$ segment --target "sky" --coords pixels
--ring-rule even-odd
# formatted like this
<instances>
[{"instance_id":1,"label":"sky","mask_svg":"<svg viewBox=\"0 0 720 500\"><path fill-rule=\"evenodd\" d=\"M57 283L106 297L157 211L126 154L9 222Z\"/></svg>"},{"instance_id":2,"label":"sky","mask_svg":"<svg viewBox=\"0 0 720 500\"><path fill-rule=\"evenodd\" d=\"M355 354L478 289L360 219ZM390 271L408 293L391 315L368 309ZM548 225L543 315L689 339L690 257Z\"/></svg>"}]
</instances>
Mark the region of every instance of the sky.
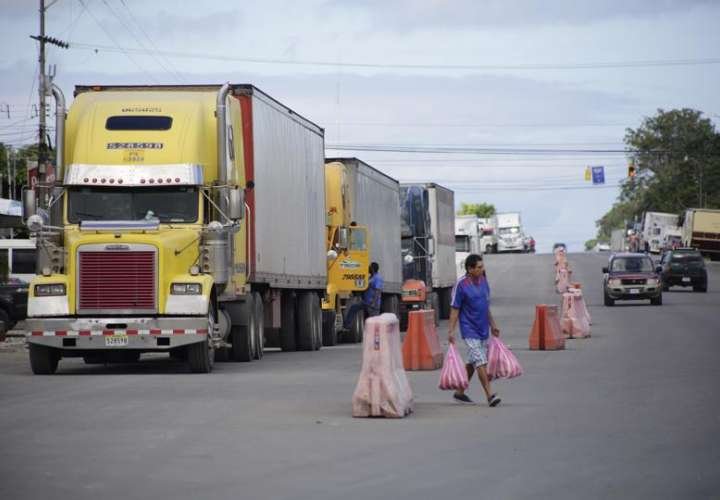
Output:
<instances>
[{"instance_id":1,"label":"sky","mask_svg":"<svg viewBox=\"0 0 720 500\"><path fill-rule=\"evenodd\" d=\"M526 233L535 237L539 251L549 251L554 242L567 242L570 251L582 251L584 242L596 235L595 221L610 209L628 172L623 139L627 128L635 128L659 109L696 108L717 124L720 119L720 29L720 2L709 0L514 0L315 0L238 2L163 0L57 0L46 11L46 35L70 42L70 49L48 47L47 62L55 67L55 80L71 103L73 87L78 84L134 84L251 83L324 128L327 157L356 156L402 182L435 182L455 190L455 203L493 203L499 212L520 211ZM39 33L38 0L0 0L0 141L19 146L37 140L38 45L30 36ZM594 185L583 178L587 166L604 166L605 185Z\"/></svg>"}]
</instances>

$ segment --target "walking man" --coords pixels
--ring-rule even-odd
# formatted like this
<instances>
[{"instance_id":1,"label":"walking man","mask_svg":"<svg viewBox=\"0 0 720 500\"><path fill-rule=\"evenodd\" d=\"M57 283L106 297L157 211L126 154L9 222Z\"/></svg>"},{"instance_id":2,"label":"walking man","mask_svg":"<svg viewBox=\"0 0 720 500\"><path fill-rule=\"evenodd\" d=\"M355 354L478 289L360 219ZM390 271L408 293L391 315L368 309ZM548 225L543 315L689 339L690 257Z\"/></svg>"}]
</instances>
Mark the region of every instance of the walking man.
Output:
<instances>
[{"instance_id":1,"label":"walking man","mask_svg":"<svg viewBox=\"0 0 720 500\"><path fill-rule=\"evenodd\" d=\"M382 277L379 272L379 266L377 262L372 262L369 267L370 278L367 290L363 294L362 302L352 303L346 312L343 323L344 330L349 330L355 316L360 310L364 310L368 317L380 314L382 293L384 282Z\"/></svg>"},{"instance_id":2,"label":"walking man","mask_svg":"<svg viewBox=\"0 0 720 500\"><path fill-rule=\"evenodd\" d=\"M486 371L489 335L499 336L500 331L495 322L490 311L490 290L485 274L482 256L475 254L470 254L465 261L466 274L458 280L453 289L448 336L449 343L455 343L455 329L459 321L461 335L468 349L466 369L469 381L476 370L490 407L496 407L501 401L491 390L490 382ZM462 403L473 404L472 400L461 390L457 390L453 396L456 401Z\"/></svg>"}]
</instances>

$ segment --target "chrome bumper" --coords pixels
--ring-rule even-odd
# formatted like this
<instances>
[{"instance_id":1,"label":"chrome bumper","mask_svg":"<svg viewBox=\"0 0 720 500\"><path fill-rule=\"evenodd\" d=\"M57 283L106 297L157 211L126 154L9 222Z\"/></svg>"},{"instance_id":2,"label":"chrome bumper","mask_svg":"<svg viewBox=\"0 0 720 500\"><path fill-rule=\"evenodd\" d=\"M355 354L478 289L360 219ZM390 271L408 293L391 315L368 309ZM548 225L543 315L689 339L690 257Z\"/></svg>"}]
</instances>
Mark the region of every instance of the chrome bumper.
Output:
<instances>
[{"instance_id":1,"label":"chrome bumper","mask_svg":"<svg viewBox=\"0 0 720 500\"><path fill-rule=\"evenodd\" d=\"M166 351L173 348L205 341L212 332L207 316L199 317L126 318L29 318L25 321L26 339L27 343L68 350L95 350L124 349L150 351Z\"/></svg>"}]
</instances>

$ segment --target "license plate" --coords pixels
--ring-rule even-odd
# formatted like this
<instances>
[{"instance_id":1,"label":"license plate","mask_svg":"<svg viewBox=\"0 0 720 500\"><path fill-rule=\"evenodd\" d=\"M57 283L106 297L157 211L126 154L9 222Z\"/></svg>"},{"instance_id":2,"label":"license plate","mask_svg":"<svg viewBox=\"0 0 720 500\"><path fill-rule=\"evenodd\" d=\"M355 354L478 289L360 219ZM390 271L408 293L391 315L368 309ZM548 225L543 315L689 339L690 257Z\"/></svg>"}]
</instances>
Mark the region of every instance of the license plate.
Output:
<instances>
[{"instance_id":1,"label":"license plate","mask_svg":"<svg viewBox=\"0 0 720 500\"><path fill-rule=\"evenodd\" d=\"M638 289L632 288L634 289L629 289L629 293L632 294L637 294L641 291Z\"/></svg>"},{"instance_id":2,"label":"license plate","mask_svg":"<svg viewBox=\"0 0 720 500\"><path fill-rule=\"evenodd\" d=\"M128 337L125 335L113 335L105 337L105 343L106 347L127 346L128 344Z\"/></svg>"},{"instance_id":3,"label":"license plate","mask_svg":"<svg viewBox=\"0 0 720 500\"><path fill-rule=\"evenodd\" d=\"M682 280L682 282L686 283L687 282L691 282L691 278L689 277L683 277Z\"/></svg>"}]
</instances>

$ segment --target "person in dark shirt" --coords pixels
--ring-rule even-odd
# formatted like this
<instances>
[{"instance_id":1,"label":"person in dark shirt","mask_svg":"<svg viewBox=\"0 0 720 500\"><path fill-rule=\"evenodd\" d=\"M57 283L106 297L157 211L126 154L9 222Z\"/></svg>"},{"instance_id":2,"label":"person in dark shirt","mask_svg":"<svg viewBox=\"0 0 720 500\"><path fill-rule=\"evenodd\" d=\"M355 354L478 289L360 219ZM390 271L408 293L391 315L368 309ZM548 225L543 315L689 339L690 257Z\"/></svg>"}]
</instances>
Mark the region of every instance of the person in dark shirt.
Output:
<instances>
[{"instance_id":1,"label":"person in dark shirt","mask_svg":"<svg viewBox=\"0 0 720 500\"><path fill-rule=\"evenodd\" d=\"M369 267L370 278L367 290L363 294L362 301L350 305L346 312L343 323L343 328L348 331L353 320L358 312L363 310L368 317L379 315L381 310L381 302L384 283L383 279L379 272L379 266L377 262L372 262Z\"/></svg>"}]
</instances>

